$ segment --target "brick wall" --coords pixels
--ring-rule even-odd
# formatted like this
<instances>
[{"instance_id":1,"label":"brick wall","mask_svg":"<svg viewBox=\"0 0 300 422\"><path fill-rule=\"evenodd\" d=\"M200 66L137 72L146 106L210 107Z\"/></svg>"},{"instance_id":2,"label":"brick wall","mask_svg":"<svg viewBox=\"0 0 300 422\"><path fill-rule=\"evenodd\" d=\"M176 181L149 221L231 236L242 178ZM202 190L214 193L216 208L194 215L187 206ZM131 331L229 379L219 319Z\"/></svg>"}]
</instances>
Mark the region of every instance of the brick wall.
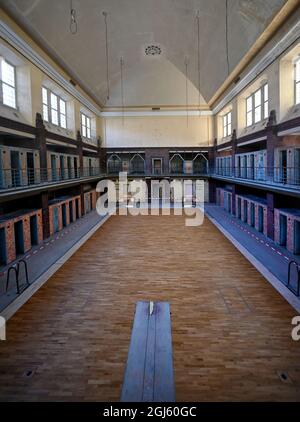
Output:
<instances>
[{"instance_id":1,"label":"brick wall","mask_svg":"<svg viewBox=\"0 0 300 422\"><path fill-rule=\"evenodd\" d=\"M37 243L39 244L42 240L43 236L42 227L42 209L33 210L17 216L0 223L0 228L4 228L5 232L6 255L7 265L16 259L15 235L14 228L14 224L19 221L23 221L23 229L24 249L24 253L28 252L32 246L31 242L30 225L30 217L37 215Z\"/></svg>"},{"instance_id":2,"label":"brick wall","mask_svg":"<svg viewBox=\"0 0 300 422\"><path fill-rule=\"evenodd\" d=\"M280 215L285 215L287 218L287 241L286 248L292 253L294 253L294 227L295 221L296 221L300 222L300 216L296 216L291 212L286 211L288 210L274 209L274 239L277 244L280 244Z\"/></svg>"},{"instance_id":3,"label":"brick wall","mask_svg":"<svg viewBox=\"0 0 300 422\"><path fill-rule=\"evenodd\" d=\"M49 205L49 214L50 236L54 234L54 220L55 210L53 209L57 208L58 209L57 214L58 212L58 228L57 232L63 229L63 219L62 210L64 204L66 208L66 225L70 224L70 205L69 205L71 202L71 206L73 215L73 223L76 219L76 200L78 200L79 214L79 219L81 216L81 202L80 195L60 201L56 202L53 204Z\"/></svg>"}]
</instances>

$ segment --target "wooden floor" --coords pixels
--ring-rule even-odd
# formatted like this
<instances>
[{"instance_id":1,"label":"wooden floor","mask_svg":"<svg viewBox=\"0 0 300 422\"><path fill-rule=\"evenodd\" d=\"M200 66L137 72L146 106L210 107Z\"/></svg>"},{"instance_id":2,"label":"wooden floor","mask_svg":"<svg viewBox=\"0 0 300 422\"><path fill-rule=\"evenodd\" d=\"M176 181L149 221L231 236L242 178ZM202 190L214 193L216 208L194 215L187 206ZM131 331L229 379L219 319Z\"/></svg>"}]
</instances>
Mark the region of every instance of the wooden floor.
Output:
<instances>
[{"instance_id":1,"label":"wooden floor","mask_svg":"<svg viewBox=\"0 0 300 422\"><path fill-rule=\"evenodd\" d=\"M34 296L8 323L7 342L0 342L0 400L119 400L136 300L169 301L171 306L176 395L177 401L238 400L300 400L300 374L299 343L291 341L291 319L296 313L287 303L208 220L202 227L186 227L182 216L121 217L117 216L111 218ZM279 379L282 372L287 374L287 380Z\"/></svg>"}]
</instances>

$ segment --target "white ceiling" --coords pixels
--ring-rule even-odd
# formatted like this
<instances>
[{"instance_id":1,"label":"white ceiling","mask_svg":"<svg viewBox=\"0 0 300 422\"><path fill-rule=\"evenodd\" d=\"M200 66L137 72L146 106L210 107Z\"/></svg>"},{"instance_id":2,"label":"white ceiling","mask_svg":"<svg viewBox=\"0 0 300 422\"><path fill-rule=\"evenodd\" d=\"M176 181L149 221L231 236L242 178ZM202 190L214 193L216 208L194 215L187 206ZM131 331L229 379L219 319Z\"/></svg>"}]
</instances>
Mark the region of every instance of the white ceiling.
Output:
<instances>
[{"instance_id":1,"label":"white ceiling","mask_svg":"<svg viewBox=\"0 0 300 422\"><path fill-rule=\"evenodd\" d=\"M120 57L124 57L124 100L126 106L159 105L186 105L185 57L188 57L188 101L190 105L198 104L197 37L196 12L200 10L200 90L203 97L201 103L207 103L228 76L227 65L225 28L226 18L226 0L72 0L77 13L78 31L76 35L70 34L70 0L0 0L0 4L32 35L39 40L43 47L61 64L67 69L73 78L79 83L101 103L107 106L121 106ZM230 71L236 66L286 0L228 0L228 38ZM103 12L108 12L110 100L106 101L105 30ZM162 57L145 57L144 50L148 44L158 44L162 49Z\"/></svg>"}]
</instances>

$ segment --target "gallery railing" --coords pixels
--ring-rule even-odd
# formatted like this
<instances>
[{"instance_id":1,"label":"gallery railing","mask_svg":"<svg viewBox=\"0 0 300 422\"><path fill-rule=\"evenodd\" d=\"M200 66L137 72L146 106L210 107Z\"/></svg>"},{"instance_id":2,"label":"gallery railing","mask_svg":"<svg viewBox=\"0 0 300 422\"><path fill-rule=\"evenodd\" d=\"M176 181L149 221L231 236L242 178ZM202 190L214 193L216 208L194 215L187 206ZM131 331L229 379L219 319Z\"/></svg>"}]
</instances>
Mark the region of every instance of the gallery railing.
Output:
<instances>
[{"instance_id":1,"label":"gallery railing","mask_svg":"<svg viewBox=\"0 0 300 422\"><path fill-rule=\"evenodd\" d=\"M227 167L228 168L217 168L211 175L217 176L221 176L231 178L250 180L254 182L270 184L289 185L295 187L300 187L300 167L235 167L231 168Z\"/></svg>"},{"instance_id":2,"label":"gallery railing","mask_svg":"<svg viewBox=\"0 0 300 422\"><path fill-rule=\"evenodd\" d=\"M17 169L13 168L0 170L0 190L27 188L37 185L59 183L70 181L77 179L87 178L99 176L102 176L100 168L96 167L84 167L82 171L78 168L65 168L61 169L49 168L34 169L30 168L24 169Z\"/></svg>"}]
</instances>

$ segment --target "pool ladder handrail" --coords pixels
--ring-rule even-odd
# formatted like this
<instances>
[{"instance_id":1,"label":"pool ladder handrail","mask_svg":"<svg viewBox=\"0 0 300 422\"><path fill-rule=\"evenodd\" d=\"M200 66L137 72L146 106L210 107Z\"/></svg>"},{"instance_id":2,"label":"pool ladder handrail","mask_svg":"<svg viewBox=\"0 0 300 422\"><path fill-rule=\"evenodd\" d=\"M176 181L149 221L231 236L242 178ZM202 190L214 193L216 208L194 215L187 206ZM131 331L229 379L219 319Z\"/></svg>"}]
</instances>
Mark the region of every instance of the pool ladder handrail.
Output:
<instances>
[{"instance_id":1,"label":"pool ladder handrail","mask_svg":"<svg viewBox=\"0 0 300 422\"><path fill-rule=\"evenodd\" d=\"M300 269L299 265L295 260L291 260L289 263L288 270L288 281L287 286L291 292L295 294L298 298L300 295ZM297 271L297 288L296 290L292 287L290 282L291 280L291 269L292 265L296 265Z\"/></svg>"},{"instance_id":2,"label":"pool ladder handrail","mask_svg":"<svg viewBox=\"0 0 300 422\"><path fill-rule=\"evenodd\" d=\"M23 263L25 269L26 283L28 287L30 285L29 281L28 272L27 262L23 259L20 259L17 263L10 266L7 273L6 288L6 292L7 292L10 279L10 275L13 270L15 273L15 279L17 290L17 294L20 294L19 275L20 273L20 264Z\"/></svg>"}]
</instances>

